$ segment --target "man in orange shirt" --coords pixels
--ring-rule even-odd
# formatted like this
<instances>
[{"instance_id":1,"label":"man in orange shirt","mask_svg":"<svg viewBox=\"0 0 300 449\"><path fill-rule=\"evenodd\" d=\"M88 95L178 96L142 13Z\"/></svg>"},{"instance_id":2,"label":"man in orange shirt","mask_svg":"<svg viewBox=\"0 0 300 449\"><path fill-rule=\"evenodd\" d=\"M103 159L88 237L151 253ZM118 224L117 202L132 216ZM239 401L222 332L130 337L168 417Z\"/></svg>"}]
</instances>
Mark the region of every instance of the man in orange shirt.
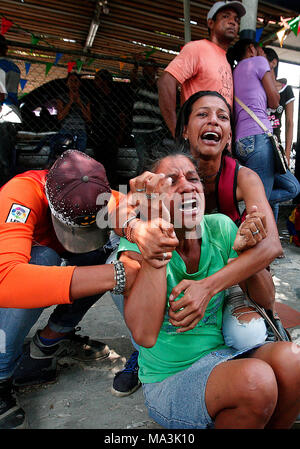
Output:
<instances>
[{"instance_id":1,"label":"man in orange shirt","mask_svg":"<svg viewBox=\"0 0 300 449\"><path fill-rule=\"evenodd\" d=\"M209 40L205 39L187 43L182 49L180 53L171 61L158 81L160 110L173 136L175 136L176 116L176 95L177 87L181 85L181 105L194 93L201 90L209 90L216 91L225 97L231 106L233 102L233 90L232 71L226 57L226 52L233 40L237 37L240 19L246 12L245 8L240 1L221 1L215 3L207 14L207 23L210 35Z\"/></svg>"},{"instance_id":2,"label":"man in orange shirt","mask_svg":"<svg viewBox=\"0 0 300 449\"><path fill-rule=\"evenodd\" d=\"M110 240L108 227L100 229L100 222L104 223L103 214L118 203L120 193L111 191L104 168L101 164L78 150L67 150L54 164L50 170L32 170L16 176L3 186L0 191L0 399L0 429L24 427L25 413L17 404L12 392L12 384L24 385L48 382L56 378L56 360L63 354L85 361L104 358L109 355L109 349L105 343L76 335L76 327L85 314L105 291L123 293L133 280L129 272L125 272L123 263L105 264L107 258L118 242ZM37 332L22 354L22 348L25 338L45 307L57 304L45 328Z\"/></svg>"}]
</instances>

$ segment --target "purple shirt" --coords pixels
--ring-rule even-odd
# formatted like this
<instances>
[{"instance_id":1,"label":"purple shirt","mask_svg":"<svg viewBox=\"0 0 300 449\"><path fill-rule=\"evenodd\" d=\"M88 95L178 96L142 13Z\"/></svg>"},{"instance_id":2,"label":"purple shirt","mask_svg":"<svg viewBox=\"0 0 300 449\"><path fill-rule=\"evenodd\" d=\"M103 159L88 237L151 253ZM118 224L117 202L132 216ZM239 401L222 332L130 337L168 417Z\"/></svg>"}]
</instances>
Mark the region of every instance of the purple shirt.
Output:
<instances>
[{"instance_id":1,"label":"purple shirt","mask_svg":"<svg viewBox=\"0 0 300 449\"><path fill-rule=\"evenodd\" d=\"M267 71L270 71L270 67L266 58L262 56L258 56L244 59L238 63L237 67L233 70L234 91L234 95L238 98L253 111L258 118L263 122L268 129L272 132L272 128L267 114L267 97L261 81ZM249 136L260 134L264 133L263 129L259 126L249 114L234 100L235 136L236 140Z\"/></svg>"}]
</instances>

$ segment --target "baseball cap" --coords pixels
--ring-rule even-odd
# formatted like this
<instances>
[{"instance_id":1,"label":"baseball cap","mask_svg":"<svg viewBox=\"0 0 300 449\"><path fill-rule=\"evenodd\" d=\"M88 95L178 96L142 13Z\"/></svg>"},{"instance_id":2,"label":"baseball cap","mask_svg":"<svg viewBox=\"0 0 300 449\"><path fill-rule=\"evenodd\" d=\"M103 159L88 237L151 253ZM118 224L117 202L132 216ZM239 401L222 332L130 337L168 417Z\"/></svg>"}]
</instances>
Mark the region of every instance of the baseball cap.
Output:
<instances>
[{"instance_id":1,"label":"baseball cap","mask_svg":"<svg viewBox=\"0 0 300 449\"><path fill-rule=\"evenodd\" d=\"M108 230L98 228L96 221L98 211L106 206L112 193L107 179L105 170L103 165L94 159L84 153L77 150L67 150L57 159L48 172L45 187L46 195L48 200L52 218L52 222L58 239L66 250L73 253L80 253L92 251L103 246L107 240ZM99 194L103 194L100 204L96 205Z\"/></svg>"},{"instance_id":2,"label":"baseball cap","mask_svg":"<svg viewBox=\"0 0 300 449\"><path fill-rule=\"evenodd\" d=\"M243 4L239 1L220 1L215 3L209 11L207 15L207 20L209 19L213 19L213 18L217 12L224 8L231 8L235 10L239 16L240 17L244 16L246 14L246 10Z\"/></svg>"}]
</instances>

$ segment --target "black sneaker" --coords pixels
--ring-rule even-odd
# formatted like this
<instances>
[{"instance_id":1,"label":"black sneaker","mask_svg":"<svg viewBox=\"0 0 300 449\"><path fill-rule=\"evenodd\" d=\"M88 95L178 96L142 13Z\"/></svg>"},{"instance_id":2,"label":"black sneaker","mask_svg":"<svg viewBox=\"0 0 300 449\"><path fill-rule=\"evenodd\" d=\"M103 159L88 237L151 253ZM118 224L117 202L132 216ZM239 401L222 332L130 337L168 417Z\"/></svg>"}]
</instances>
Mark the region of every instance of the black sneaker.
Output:
<instances>
[{"instance_id":1,"label":"black sneaker","mask_svg":"<svg viewBox=\"0 0 300 449\"><path fill-rule=\"evenodd\" d=\"M12 389L12 382L11 378L6 380L0 380L0 430L9 429L21 429L26 427L26 419L24 410L18 405L16 399L13 394Z\"/></svg>"},{"instance_id":2,"label":"black sneaker","mask_svg":"<svg viewBox=\"0 0 300 449\"><path fill-rule=\"evenodd\" d=\"M32 341L23 346L23 352L18 366L13 375L13 385L20 388L27 386L51 383L55 382L57 379L57 359L53 356L44 354Z\"/></svg>"},{"instance_id":3,"label":"black sneaker","mask_svg":"<svg viewBox=\"0 0 300 449\"><path fill-rule=\"evenodd\" d=\"M123 370L116 373L113 383L113 386L111 390L112 394L119 397L122 397L130 395L140 387L141 383L138 377L138 351L135 351L127 361Z\"/></svg>"},{"instance_id":4,"label":"black sneaker","mask_svg":"<svg viewBox=\"0 0 300 449\"><path fill-rule=\"evenodd\" d=\"M39 330L34 336L30 343L24 346L19 365L14 374L13 379L13 384L17 387L22 387L32 385L36 385L55 382L57 378L57 361L62 358L70 358L85 362L103 359L109 356L110 350L106 344L98 341L89 339L89 337L83 337L75 333L81 328L77 328L69 333L61 340L51 345L44 345L39 338Z\"/></svg>"}]
</instances>

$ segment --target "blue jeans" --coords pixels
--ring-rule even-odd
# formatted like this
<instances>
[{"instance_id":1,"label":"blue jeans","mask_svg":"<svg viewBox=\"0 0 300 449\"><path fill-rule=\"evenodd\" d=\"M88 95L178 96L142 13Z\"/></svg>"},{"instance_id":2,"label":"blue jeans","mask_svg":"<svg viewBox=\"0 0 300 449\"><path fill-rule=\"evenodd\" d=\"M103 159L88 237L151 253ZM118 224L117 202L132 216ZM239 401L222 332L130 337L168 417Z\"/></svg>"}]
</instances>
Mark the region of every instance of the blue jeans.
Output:
<instances>
[{"instance_id":1,"label":"blue jeans","mask_svg":"<svg viewBox=\"0 0 300 449\"><path fill-rule=\"evenodd\" d=\"M300 191L300 184L290 171L283 175L275 173L274 158L274 151L269 137L265 134L258 134L260 135L249 136L238 140L235 144L235 153L237 158L241 163L243 165L255 171L260 177L265 189L266 196L273 210L276 221L279 207L278 203L284 202L293 199Z\"/></svg>"},{"instance_id":2,"label":"blue jeans","mask_svg":"<svg viewBox=\"0 0 300 449\"><path fill-rule=\"evenodd\" d=\"M44 308L23 309L11 308L0 308L0 380L11 377L17 365L18 360L22 352L22 348L25 338L34 324L36 323L44 309ZM79 299L70 304L66 304L58 305L54 310L49 319L48 324L53 331L60 332L68 332L73 330L93 304L100 298L100 295L97 295ZM49 266L60 266L63 260L55 251L50 248L43 246L32 246L30 264ZM67 264L81 266L105 264L108 255L106 249L102 249L82 254L69 254L66 256ZM20 296L23 290L20 287Z\"/></svg>"}]
</instances>

